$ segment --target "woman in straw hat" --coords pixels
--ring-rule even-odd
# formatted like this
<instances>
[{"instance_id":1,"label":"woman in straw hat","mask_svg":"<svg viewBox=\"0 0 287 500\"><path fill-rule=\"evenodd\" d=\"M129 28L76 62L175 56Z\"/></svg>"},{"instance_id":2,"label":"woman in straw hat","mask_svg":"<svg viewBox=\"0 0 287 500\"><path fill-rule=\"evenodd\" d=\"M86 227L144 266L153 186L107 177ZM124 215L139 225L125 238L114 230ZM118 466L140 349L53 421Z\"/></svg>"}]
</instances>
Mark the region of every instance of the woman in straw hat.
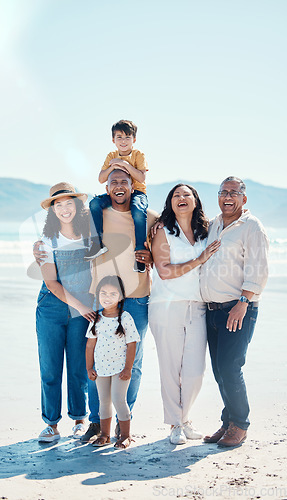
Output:
<instances>
[{"instance_id":1,"label":"woman in straw hat","mask_svg":"<svg viewBox=\"0 0 287 500\"><path fill-rule=\"evenodd\" d=\"M91 281L90 264L83 259L87 250L89 234L89 217L84 205L88 195L81 193L77 193L72 185L62 182L50 188L50 197L41 202L42 208L48 211L42 239L47 256L41 264L41 270L44 281L39 294L36 315L36 324L38 343L41 383L42 417L47 426L38 437L39 441L50 442L61 439L57 426L61 416L61 392L64 352L66 356L68 405L68 416L76 422L73 428L73 437L80 437L84 431L83 424L86 413L86 401L87 379L85 360L86 332L89 322L94 320L95 314L92 308L93 297L88 293Z\"/></svg>"}]
</instances>

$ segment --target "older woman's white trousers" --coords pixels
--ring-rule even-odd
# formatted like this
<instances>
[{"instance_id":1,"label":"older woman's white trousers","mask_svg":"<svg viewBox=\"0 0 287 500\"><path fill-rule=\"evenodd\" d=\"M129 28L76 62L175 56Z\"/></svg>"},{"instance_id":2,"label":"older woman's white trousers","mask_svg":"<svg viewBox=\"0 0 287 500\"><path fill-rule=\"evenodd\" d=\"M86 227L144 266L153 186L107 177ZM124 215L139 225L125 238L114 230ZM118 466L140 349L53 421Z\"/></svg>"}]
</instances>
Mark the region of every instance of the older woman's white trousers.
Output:
<instances>
[{"instance_id":1,"label":"older woman's white trousers","mask_svg":"<svg viewBox=\"0 0 287 500\"><path fill-rule=\"evenodd\" d=\"M186 301L178 301L174 302L157 302L149 305L149 319L150 327L156 343L160 371L161 389L164 411L164 423L172 425L181 425L189 420L189 411L198 394L201 387L205 368L205 360L207 340L205 315L206 305L200 302Z\"/></svg>"}]
</instances>

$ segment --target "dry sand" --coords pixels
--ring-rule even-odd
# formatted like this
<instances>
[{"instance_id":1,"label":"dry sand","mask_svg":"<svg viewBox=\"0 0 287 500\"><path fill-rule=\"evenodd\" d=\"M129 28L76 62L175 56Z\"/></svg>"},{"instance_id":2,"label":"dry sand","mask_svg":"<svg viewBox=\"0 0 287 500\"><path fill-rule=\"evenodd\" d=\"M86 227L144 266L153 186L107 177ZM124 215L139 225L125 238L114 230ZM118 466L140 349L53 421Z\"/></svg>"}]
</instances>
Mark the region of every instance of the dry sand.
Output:
<instances>
[{"instance_id":1,"label":"dry sand","mask_svg":"<svg viewBox=\"0 0 287 500\"><path fill-rule=\"evenodd\" d=\"M66 415L65 404L63 410L63 418L59 425L62 439L55 445L37 443L37 436L44 427L40 415L40 386L34 325L34 301L39 284L23 285L24 289L7 293L3 305L7 314L1 336L1 401L2 415L0 432L1 446L1 468L0 497L11 500L114 499L152 499L156 497L200 499L214 497L230 499L240 497L248 499L258 498L287 499L286 420L286 327L283 323L283 312L286 305L286 288L284 279L270 279L262 300L258 322L248 355L245 372L251 408L251 424L247 440L240 448L223 450L214 445L205 445L199 439L177 447L170 444L168 438L168 427L162 423L163 419L156 352L152 336L149 331L146 339L142 386L135 409L132 430L135 441L128 450L115 450L112 445L101 449L94 448L89 444L83 445L69 437L73 423ZM208 363L203 388L192 410L192 419L196 427L204 433L214 432L220 425L221 400ZM13 312L11 300L19 305Z\"/></svg>"}]
</instances>

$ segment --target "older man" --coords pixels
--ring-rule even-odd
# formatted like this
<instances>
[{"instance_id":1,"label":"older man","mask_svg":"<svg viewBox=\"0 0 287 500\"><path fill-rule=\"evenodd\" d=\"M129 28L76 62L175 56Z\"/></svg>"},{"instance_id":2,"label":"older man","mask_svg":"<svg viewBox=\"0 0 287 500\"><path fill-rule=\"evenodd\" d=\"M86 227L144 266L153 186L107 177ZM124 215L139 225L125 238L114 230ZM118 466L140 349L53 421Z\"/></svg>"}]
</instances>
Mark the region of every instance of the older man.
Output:
<instances>
[{"instance_id":1,"label":"older man","mask_svg":"<svg viewBox=\"0 0 287 500\"><path fill-rule=\"evenodd\" d=\"M127 297L124 306L124 310L128 311L133 318L141 340L137 345L135 360L133 366L132 375L127 394L127 402L131 411L136 400L140 384L143 353L143 342L148 324L148 299L150 292L150 276L148 270L142 273L134 272L134 263L135 235L134 222L130 210L130 201L133 188L131 176L123 170L117 168L109 174L106 190L111 199L111 207L103 209L103 242L109 251L101 255L93 261L93 280L90 292L95 293L97 284L104 276L114 274L120 275L124 283ZM82 441L88 441L99 433L100 426L99 409L99 403L96 384L89 380L88 387L90 415L89 419L91 423L85 435L81 437ZM138 250L135 258L149 265L152 261L150 250ZM157 213L148 210L147 224L149 229L156 219Z\"/></svg>"},{"instance_id":2,"label":"older man","mask_svg":"<svg viewBox=\"0 0 287 500\"><path fill-rule=\"evenodd\" d=\"M206 443L215 443L223 447L233 447L240 446L246 438L247 431L249 424L249 407L246 389L242 371L242 367L245 363L247 349L252 337L258 312L258 302L262 291L266 283L268 271L267 262L268 240L263 227L258 219L252 215L249 210L244 209L247 199L245 192L246 187L242 180L236 177L229 177L222 182L218 195L218 202L222 213L211 222L207 244L217 239L221 241L220 249L201 267L201 290L203 299L207 304L207 335L213 371L224 405L221 417L222 427L212 435L204 438Z\"/></svg>"}]
</instances>

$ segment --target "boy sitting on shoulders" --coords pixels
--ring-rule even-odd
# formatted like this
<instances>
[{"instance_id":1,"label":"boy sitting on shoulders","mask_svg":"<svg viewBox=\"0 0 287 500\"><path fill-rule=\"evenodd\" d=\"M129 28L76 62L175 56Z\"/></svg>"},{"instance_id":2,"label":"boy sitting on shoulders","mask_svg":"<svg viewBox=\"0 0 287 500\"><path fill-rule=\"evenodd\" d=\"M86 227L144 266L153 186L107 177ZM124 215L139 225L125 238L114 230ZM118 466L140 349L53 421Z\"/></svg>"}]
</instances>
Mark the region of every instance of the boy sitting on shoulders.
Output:
<instances>
[{"instance_id":1,"label":"boy sitting on shoulders","mask_svg":"<svg viewBox=\"0 0 287 500\"><path fill-rule=\"evenodd\" d=\"M133 149L133 145L136 141L137 126L132 121L126 120L121 120L112 126L112 140L118 149L108 154L99 174L99 182L104 184L107 180L109 175L115 168L124 170L130 174L133 180L134 190L132 194L130 208L135 227L135 238L136 242L135 251L145 249L144 243L147 236L147 210L148 202L146 192L145 176L148 169L144 154L140 150ZM102 194L93 198L90 203L90 210L97 233L97 237L92 237L92 246L85 259L91 260L109 250L102 243L103 227L103 210L111 205L110 195L106 194ZM145 264L135 260L134 270L140 272L145 272ZM120 187L117 197L120 203L125 194Z\"/></svg>"}]
</instances>

